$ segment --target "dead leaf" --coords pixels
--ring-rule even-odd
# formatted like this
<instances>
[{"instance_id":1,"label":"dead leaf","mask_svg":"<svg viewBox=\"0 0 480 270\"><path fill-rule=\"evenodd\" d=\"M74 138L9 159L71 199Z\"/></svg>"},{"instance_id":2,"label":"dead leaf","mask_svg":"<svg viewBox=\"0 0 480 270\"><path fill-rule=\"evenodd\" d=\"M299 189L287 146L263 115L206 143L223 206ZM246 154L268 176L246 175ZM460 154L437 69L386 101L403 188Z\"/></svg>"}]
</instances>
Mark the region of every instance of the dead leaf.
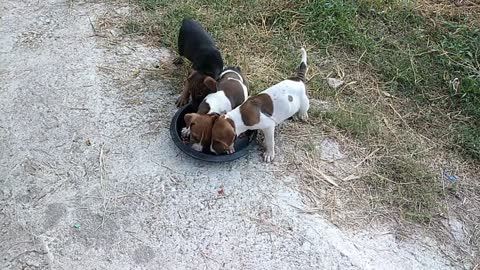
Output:
<instances>
[{"instance_id":1,"label":"dead leaf","mask_svg":"<svg viewBox=\"0 0 480 270\"><path fill-rule=\"evenodd\" d=\"M224 197L225 195L224 188L222 185L217 191L218 196Z\"/></svg>"},{"instance_id":2,"label":"dead leaf","mask_svg":"<svg viewBox=\"0 0 480 270\"><path fill-rule=\"evenodd\" d=\"M334 78L327 78L327 82L330 87L334 89L336 89L342 85L345 83L343 82L345 81Z\"/></svg>"}]
</instances>

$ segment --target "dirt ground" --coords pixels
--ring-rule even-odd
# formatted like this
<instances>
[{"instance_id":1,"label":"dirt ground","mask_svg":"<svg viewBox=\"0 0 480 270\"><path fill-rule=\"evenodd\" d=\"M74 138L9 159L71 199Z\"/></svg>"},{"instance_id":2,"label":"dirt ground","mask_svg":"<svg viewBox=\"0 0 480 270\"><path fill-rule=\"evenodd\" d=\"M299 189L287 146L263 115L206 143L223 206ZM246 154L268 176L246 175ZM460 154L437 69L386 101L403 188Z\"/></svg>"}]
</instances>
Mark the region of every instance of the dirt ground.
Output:
<instances>
[{"instance_id":1,"label":"dirt ground","mask_svg":"<svg viewBox=\"0 0 480 270\"><path fill-rule=\"evenodd\" d=\"M257 151L245 158L228 164L210 164L194 161L179 151L170 140L168 127L175 110L176 90L162 81L154 67L170 62L174 55L165 49L149 46L136 39L108 40L104 35L118 36L118 29L108 29L99 34L96 26L107 9L121 14L129 11L119 4L55 0L1 0L0 6L0 269L463 269L471 267L451 260L437 248L434 240L422 236L399 242L389 230L344 232L320 216L305 213L296 176L281 172L280 164L263 164ZM280 136L278 155L282 158L282 144ZM330 141L325 145L335 150Z\"/></svg>"}]
</instances>

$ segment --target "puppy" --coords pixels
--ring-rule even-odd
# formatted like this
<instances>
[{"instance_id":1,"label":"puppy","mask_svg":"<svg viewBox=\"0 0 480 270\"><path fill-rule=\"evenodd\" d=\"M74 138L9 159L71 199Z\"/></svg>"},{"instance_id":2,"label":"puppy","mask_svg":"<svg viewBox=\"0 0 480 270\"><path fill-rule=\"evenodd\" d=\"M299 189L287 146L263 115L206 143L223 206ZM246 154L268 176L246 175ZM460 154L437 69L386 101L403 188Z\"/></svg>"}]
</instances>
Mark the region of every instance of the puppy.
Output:
<instances>
[{"instance_id":1,"label":"puppy","mask_svg":"<svg viewBox=\"0 0 480 270\"><path fill-rule=\"evenodd\" d=\"M191 61L193 69L208 76L213 77L216 81L223 69L224 63L220 52L216 46L213 39L199 23L188 18L184 18L180 30L178 40L178 46L179 54L185 57Z\"/></svg>"},{"instance_id":2,"label":"puppy","mask_svg":"<svg viewBox=\"0 0 480 270\"><path fill-rule=\"evenodd\" d=\"M190 97L192 97L194 107L198 105L206 95L215 91L215 84L223 68L223 60L221 55L212 38L199 23L188 18L184 18L179 32L178 41L178 47L179 55L188 58L192 64L192 69L185 83L184 88L179 98L176 103L177 106L182 106L188 103Z\"/></svg>"},{"instance_id":3,"label":"puppy","mask_svg":"<svg viewBox=\"0 0 480 270\"><path fill-rule=\"evenodd\" d=\"M212 130L212 134L211 151L218 154L225 153L234 153L234 141L238 135L248 130L256 130L260 129L264 132L265 144L264 161L270 162L275 158L274 145L274 134L275 126L280 123L296 114L301 120L306 121L308 117L309 102L306 91L305 80L305 75L307 71L307 55L305 49L301 48L302 59L295 76L281 82L269 88L257 95L249 98L241 105L237 108L226 114L219 117L214 123Z\"/></svg>"},{"instance_id":4,"label":"puppy","mask_svg":"<svg viewBox=\"0 0 480 270\"><path fill-rule=\"evenodd\" d=\"M186 127L182 129L182 136L189 137L189 141L195 151L202 151L210 146L211 140L211 131L214 123L220 115L228 112L242 104L248 97L247 83L239 68L230 67L225 69L220 75L220 79L217 85L217 92L210 94L205 98L199 106L197 113L189 113L184 116Z\"/></svg>"},{"instance_id":5,"label":"puppy","mask_svg":"<svg viewBox=\"0 0 480 270\"><path fill-rule=\"evenodd\" d=\"M217 82L211 77L199 72L195 69L191 69L187 78L185 82L183 90L180 96L176 102L177 107L183 106L187 104L191 97L191 102L192 108L196 111L198 107L203 100L207 95L216 91L216 86Z\"/></svg>"}]
</instances>

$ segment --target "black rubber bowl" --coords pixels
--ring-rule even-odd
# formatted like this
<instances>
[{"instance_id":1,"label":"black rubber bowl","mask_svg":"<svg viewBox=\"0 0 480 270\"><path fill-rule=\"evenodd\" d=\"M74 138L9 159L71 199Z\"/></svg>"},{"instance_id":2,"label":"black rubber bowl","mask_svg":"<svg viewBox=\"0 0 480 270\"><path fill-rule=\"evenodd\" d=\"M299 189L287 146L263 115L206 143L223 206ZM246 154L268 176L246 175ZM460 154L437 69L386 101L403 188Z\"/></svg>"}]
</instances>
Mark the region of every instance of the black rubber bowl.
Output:
<instances>
[{"instance_id":1,"label":"black rubber bowl","mask_svg":"<svg viewBox=\"0 0 480 270\"><path fill-rule=\"evenodd\" d=\"M256 131L247 131L244 136L237 138L235 142L235 153L231 154L227 154L217 155L206 149L202 152L198 152L192 149L190 145L182 141L181 135L181 131L183 127L185 127L184 115L188 113L192 113L193 110L190 104L188 104L177 111L174 116L171 122L170 129L170 134L175 145L183 152L193 158L204 161L211 162L226 162L235 160L248 154L254 146L257 133Z\"/></svg>"}]
</instances>

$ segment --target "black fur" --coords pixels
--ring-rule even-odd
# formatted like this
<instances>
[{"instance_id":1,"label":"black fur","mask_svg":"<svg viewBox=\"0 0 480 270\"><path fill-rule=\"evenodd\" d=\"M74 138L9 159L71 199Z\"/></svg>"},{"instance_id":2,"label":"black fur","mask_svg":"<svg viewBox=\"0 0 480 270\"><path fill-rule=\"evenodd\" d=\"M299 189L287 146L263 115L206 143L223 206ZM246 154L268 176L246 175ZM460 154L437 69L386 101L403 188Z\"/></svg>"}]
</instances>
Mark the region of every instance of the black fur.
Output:
<instances>
[{"instance_id":1,"label":"black fur","mask_svg":"<svg viewBox=\"0 0 480 270\"><path fill-rule=\"evenodd\" d=\"M305 63L303 62L301 62L301 63L298 68L297 67L296 73L294 76L287 78L290 80L296 81L300 81L305 83L305 74L307 70L307 67Z\"/></svg>"},{"instance_id":2,"label":"black fur","mask_svg":"<svg viewBox=\"0 0 480 270\"><path fill-rule=\"evenodd\" d=\"M179 54L185 57L191 61L193 69L212 77L217 80L223 68L224 63L220 52L216 46L214 40L206 30L197 22L188 18L184 18L180 30L178 40L178 46Z\"/></svg>"}]
</instances>

